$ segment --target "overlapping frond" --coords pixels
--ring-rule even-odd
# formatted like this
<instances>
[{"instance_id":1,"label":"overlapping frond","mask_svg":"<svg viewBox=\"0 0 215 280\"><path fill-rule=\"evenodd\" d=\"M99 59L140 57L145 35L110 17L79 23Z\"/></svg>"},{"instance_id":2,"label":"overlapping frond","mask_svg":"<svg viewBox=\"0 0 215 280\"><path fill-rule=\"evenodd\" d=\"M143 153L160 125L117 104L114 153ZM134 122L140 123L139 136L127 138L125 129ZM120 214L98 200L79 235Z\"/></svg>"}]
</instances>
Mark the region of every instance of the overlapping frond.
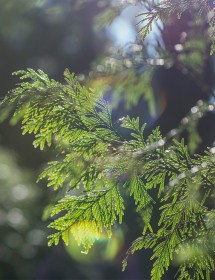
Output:
<instances>
[{"instance_id":1,"label":"overlapping frond","mask_svg":"<svg viewBox=\"0 0 215 280\"><path fill-rule=\"evenodd\" d=\"M62 212L67 212L63 216L57 219L48 226L55 229L59 232L49 235L49 245L58 244L60 237L61 237L67 245L69 241L69 232L71 232L80 245L82 245L84 250L88 251L98 236L105 230L110 237L112 227L118 218L119 223L121 223L124 210L124 206L123 201L117 186L114 186L109 188L104 185L105 189L97 191L91 191L90 193L78 197L74 196L66 196L52 209L52 216ZM93 236L89 233L93 231Z\"/></svg>"},{"instance_id":2,"label":"overlapping frond","mask_svg":"<svg viewBox=\"0 0 215 280\"><path fill-rule=\"evenodd\" d=\"M173 16L177 16L179 20L182 14L186 11L195 11L199 19L203 14L203 17L207 18L207 21L210 27L209 32L211 40L211 54L214 50L214 25L215 23L214 18L213 1L209 1L201 0L203 1L187 0L176 1L174 0L162 0L157 2L146 1L142 1L142 4L145 9L146 10L138 15L140 27L140 33L143 39L150 33L153 27L153 23L160 19L163 23L168 23L172 15Z\"/></svg>"}]
</instances>

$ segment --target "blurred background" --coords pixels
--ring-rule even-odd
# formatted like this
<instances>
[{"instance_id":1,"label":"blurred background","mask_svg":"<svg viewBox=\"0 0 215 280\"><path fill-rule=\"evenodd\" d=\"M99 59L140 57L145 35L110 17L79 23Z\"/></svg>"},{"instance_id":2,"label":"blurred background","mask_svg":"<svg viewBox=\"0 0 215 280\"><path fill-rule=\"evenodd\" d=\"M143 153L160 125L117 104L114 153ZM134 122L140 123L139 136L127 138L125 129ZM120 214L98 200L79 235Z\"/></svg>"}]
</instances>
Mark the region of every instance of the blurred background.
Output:
<instances>
[{"instance_id":1,"label":"blurred background","mask_svg":"<svg viewBox=\"0 0 215 280\"><path fill-rule=\"evenodd\" d=\"M212 89L213 85L213 61L206 63L207 57L203 60L202 52L208 51L207 46L200 46L194 58L187 62L183 61L184 65L182 70L173 67L175 62L173 58L182 50L181 34L188 28L187 21L191 19L185 16L181 23L171 28L165 27L161 33L162 23L156 25L154 31L142 45L138 36L134 18L138 13L142 11L140 6L129 7L105 29L98 29L97 14L102 13L109 4L118 1L78 0L18 0L14 1L0 0L0 84L2 97L17 84L18 78L11 75L15 71L28 68L41 69L52 78L62 81L64 68L68 68L77 74L80 82L88 82L90 76L90 86L106 88L106 98L112 102L114 107L113 117L115 121L129 112L133 116L140 116L142 121L154 126L159 125L164 133L177 126L182 117L186 114L199 98L206 99L201 87L186 75L186 65L191 65L194 69L203 68L201 63L207 64L205 80L205 73L196 73L204 77L202 83L207 83ZM52 192L46 188L45 182L36 184L36 180L45 163L52 157L49 151L42 152L32 147L32 137L28 135L22 136L21 125L10 126L9 122L4 122L0 127L0 279L4 280L29 279L41 280L56 279L90 279L94 280L111 279L141 279L148 280L147 276L143 279L144 271L150 272L149 264L144 264L142 253L136 253L129 261L129 265L125 272L121 273L121 262L131 241L141 234L141 229L137 226L141 222L137 219L133 219L134 215L132 205L128 204L129 211L126 223L121 227L115 229L111 240L101 235L89 255L83 255L73 241L67 249L63 244L57 247L47 247L48 223L43 217L43 210L52 198ZM112 89L117 81L109 79L109 68L117 68L116 72L120 74L121 87L117 88L115 97L111 96ZM203 135L202 148L211 143L214 138L213 132L208 140L208 128L214 120L210 118L207 126L203 125ZM158 70L145 77L141 76L149 64L158 66ZM134 79L134 75L127 76L130 68L142 78L141 83ZM161 49L166 61L157 58L157 48ZM116 7L113 4L107 17L112 17ZM143 87L148 89L142 97ZM106 60L105 64L101 63L104 56ZM135 91L136 98L130 93ZM153 100L152 93L152 88L155 95Z\"/></svg>"}]
</instances>

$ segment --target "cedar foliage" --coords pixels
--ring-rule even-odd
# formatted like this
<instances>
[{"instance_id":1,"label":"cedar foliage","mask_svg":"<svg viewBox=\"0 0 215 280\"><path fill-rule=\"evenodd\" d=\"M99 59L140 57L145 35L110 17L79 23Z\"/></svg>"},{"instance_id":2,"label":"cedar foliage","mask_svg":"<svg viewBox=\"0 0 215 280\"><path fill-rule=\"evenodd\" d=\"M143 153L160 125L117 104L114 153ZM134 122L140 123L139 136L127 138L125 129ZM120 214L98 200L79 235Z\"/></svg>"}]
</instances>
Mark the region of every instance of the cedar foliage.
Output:
<instances>
[{"instance_id":1,"label":"cedar foliage","mask_svg":"<svg viewBox=\"0 0 215 280\"><path fill-rule=\"evenodd\" d=\"M202 154L193 154L200 141L195 128L199 120L208 112L213 111L214 105L207 101L199 101L179 127L162 136L158 127L147 137L143 136L147 124L141 125L140 119L127 116L119 119L120 129L112 122L112 109L109 103L105 101L101 92L102 84L98 90L83 86L72 72L65 70L63 84L51 79L41 70L28 69L14 73L20 76L21 83L7 95L1 103L1 121L10 116L12 124L22 121L23 134L29 133L35 135L34 146L43 149L50 147L57 156L55 161L48 162L46 167L40 176L39 180L46 178L49 186L58 192L63 189L65 194L51 209L51 216L56 218L48 226L56 231L49 236L49 245L58 244L61 238L68 245L70 232L72 233L84 252L88 252L100 233L105 233L110 237L114 225L123 221L126 195L135 201L136 211L143 221L142 235L134 241L129 249L123 262L123 271L126 267L128 256L138 250L151 249L153 266L151 273L151 280L160 280L168 269L172 261L178 265L178 279L210 279L210 274L214 269L214 259L215 209L209 204L214 197L215 159L215 148L210 147ZM184 1L164 0L156 4L152 1L133 1L137 4L142 5L146 11L138 16L145 24L139 31L144 39L152 28L152 22L159 19L167 21L171 15L176 14L180 17L186 10L191 10L199 17L208 15L208 27L211 44L211 52L214 51L213 33L214 25L214 14L212 5L207 1ZM143 74L135 76L133 69L106 69L105 75L111 82L115 76L130 73L129 80L132 76L136 85L135 77L141 83ZM102 19L101 26L112 21L111 8L114 18L120 9L120 3L113 6L114 1L110 1L103 14L99 15L98 19ZM180 136L184 129L188 130L190 141L188 147ZM120 79L114 79L114 89L120 91L123 87ZM155 207L159 207L159 218L156 224L152 220ZM123 6L130 5L132 1L124 1ZM87 235L88 231L94 232L93 236ZM183 61L187 66L191 60ZM200 46L198 55L203 51ZM146 99L153 98L146 94ZM141 90L137 86L137 92Z\"/></svg>"}]
</instances>

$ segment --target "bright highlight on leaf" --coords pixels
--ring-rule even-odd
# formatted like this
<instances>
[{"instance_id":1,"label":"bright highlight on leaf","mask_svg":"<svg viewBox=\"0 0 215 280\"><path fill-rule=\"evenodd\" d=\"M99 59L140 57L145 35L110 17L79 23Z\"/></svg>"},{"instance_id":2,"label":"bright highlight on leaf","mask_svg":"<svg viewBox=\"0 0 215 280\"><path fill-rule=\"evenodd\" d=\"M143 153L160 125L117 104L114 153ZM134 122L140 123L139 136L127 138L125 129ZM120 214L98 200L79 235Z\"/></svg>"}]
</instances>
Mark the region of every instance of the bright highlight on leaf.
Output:
<instances>
[{"instance_id":1,"label":"bright highlight on leaf","mask_svg":"<svg viewBox=\"0 0 215 280\"><path fill-rule=\"evenodd\" d=\"M89 249L91 248L95 241L99 239L101 236L100 232L99 232L95 222L93 220L92 222L88 221L80 221L72 226L70 230L73 235L79 246L83 246L84 250L82 252L87 254Z\"/></svg>"}]
</instances>

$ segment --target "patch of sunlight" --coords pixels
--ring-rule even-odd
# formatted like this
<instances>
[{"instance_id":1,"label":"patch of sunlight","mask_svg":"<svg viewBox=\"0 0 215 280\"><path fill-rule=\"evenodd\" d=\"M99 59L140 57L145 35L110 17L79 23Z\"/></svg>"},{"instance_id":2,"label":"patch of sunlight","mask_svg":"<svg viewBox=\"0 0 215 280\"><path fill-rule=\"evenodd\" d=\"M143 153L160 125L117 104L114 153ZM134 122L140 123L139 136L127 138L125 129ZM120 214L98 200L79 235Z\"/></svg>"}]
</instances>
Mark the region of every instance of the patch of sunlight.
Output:
<instances>
[{"instance_id":1,"label":"patch of sunlight","mask_svg":"<svg viewBox=\"0 0 215 280\"><path fill-rule=\"evenodd\" d=\"M92 263L99 263L105 261L113 260L116 256L122 247L124 243L124 235L122 229L118 228L113 231L111 240L105 232L99 232L94 221L83 221L75 224L71 228L69 238L69 245L65 248L71 256L79 262ZM85 250L81 250L82 247Z\"/></svg>"}]
</instances>

